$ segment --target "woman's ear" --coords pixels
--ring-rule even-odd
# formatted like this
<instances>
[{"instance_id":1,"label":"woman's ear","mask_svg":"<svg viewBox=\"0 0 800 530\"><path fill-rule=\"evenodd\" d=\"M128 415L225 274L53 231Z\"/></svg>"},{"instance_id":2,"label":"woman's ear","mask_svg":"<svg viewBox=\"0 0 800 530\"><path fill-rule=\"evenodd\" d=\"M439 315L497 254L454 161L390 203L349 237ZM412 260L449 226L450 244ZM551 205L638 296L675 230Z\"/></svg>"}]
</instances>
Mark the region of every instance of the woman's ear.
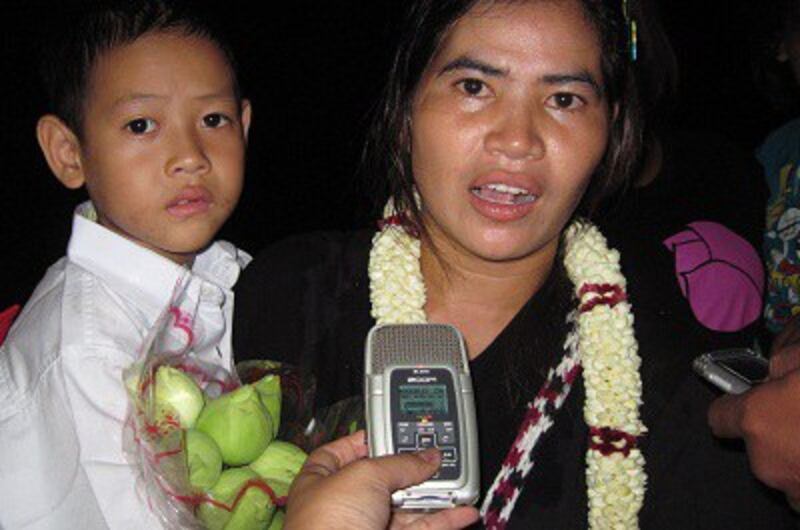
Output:
<instances>
[{"instance_id":1,"label":"woman's ear","mask_svg":"<svg viewBox=\"0 0 800 530\"><path fill-rule=\"evenodd\" d=\"M789 58L788 52L786 46L785 39L782 38L778 44L776 49L775 60L781 63L788 62Z\"/></svg>"},{"instance_id":2,"label":"woman's ear","mask_svg":"<svg viewBox=\"0 0 800 530\"><path fill-rule=\"evenodd\" d=\"M66 187L72 189L80 188L85 183L85 177L81 161L79 140L72 130L60 119L54 115L49 114L41 117L37 124L36 132L38 143L51 170L58 180Z\"/></svg>"},{"instance_id":3,"label":"woman's ear","mask_svg":"<svg viewBox=\"0 0 800 530\"><path fill-rule=\"evenodd\" d=\"M247 143L249 130L252 118L252 106L249 100L245 99L241 103L241 113L240 120L241 118L242 129L245 141Z\"/></svg>"}]
</instances>

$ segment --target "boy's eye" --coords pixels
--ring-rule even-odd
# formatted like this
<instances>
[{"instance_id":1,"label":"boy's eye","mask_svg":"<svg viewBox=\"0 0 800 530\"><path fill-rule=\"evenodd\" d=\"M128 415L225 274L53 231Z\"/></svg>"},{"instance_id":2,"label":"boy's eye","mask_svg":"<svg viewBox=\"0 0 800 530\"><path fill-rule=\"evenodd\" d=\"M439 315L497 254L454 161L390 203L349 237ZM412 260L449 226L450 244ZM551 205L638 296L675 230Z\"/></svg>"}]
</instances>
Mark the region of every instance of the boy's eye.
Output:
<instances>
[{"instance_id":1,"label":"boy's eye","mask_svg":"<svg viewBox=\"0 0 800 530\"><path fill-rule=\"evenodd\" d=\"M141 118L133 120L126 124L127 129L134 134L138 135L145 134L151 132L155 129L156 124L154 120L145 118Z\"/></svg>"},{"instance_id":2,"label":"boy's eye","mask_svg":"<svg viewBox=\"0 0 800 530\"><path fill-rule=\"evenodd\" d=\"M229 118L222 114L218 113L213 113L205 116L202 119L204 126L211 128L217 128L231 121Z\"/></svg>"},{"instance_id":3,"label":"boy's eye","mask_svg":"<svg viewBox=\"0 0 800 530\"><path fill-rule=\"evenodd\" d=\"M458 84L465 93L470 96L478 96L482 94L487 88L485 83L481 80L472 78L461 80Z\"/></svg>"},{"instance_id":4,"label":"boy's eye","mask_svg":"<svg viewBox=\"0 0 800 530\"><path fill-rule=\"evenodd\" d=\"M572 110L578 108L584 104L584 101L577 95L570 93L559 93L552 95L549 99L550 105L558 109Z\"/></svg>"}]
</instances>

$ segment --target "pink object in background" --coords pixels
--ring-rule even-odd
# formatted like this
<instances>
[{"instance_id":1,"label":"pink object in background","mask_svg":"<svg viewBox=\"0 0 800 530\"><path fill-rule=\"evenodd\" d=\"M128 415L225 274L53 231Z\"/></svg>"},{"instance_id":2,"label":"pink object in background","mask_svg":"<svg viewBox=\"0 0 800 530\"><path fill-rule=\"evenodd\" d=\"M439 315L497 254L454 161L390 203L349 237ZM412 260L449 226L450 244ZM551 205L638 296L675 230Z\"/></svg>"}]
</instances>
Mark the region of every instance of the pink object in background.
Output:
<instances>
[{"instance_id":1,"label":"pink object in background","mask_svg":"<svg viewBox=\"0 0 800 530\"><path fill-rule=\"evenodd\" d=\"M737 331L754 322L762 313L764 281L764 268L759 254L746 240L719 223L703 221L689 223L686 229L664 240L664 244L674 253L676 276L683 294L689 302L695 316L701 324L712 330L728 332Z\"/></svg>"}]
</instances>

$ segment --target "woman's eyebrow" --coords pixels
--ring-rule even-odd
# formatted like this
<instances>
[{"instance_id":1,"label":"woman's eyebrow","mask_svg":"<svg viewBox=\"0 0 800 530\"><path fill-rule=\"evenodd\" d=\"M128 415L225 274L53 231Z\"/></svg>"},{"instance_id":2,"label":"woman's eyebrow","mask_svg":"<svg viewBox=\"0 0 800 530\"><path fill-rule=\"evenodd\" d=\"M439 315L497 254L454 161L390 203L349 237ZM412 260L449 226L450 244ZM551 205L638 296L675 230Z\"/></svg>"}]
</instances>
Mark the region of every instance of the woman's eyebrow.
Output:
<instances>
[{"instance_id":1,"label":"woman's eyebrow","mask_svg":"<svg viewBox=\"0 0 800 530\"><path fill-rule=\"evenodd\" d=\"M502 77L508 74L507 70L498 68L480 60L470 57L466 55L462 55L446 64L439 72L439 76L454 70L474 70L491 77Z\"/></svg>"},{"instance_id":2,"label":"woman's eyebrow","mask_svg":"<svg viewBox=\"0 0 800 530\"><path fill-rule=\"evenodd\" d=\"M541 80L546 84L551 85L563 85L573 83L582 83L591 87L598 97L602 97L604 92L603 88L593 75L587 71L583 70L576 72L572 72L553 74L549 74L542 76Z\"/></svg>"}]
</instances>

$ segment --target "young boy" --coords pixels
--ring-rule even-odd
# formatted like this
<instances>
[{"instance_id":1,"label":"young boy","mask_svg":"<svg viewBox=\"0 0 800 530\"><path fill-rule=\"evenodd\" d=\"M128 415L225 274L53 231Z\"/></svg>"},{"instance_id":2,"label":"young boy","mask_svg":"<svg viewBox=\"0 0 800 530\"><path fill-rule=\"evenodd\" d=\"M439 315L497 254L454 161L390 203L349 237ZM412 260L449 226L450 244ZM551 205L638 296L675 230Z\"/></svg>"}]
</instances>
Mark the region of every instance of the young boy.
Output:
<instances>
[{"instance_id":1,"label":"young boy","mask_svg":"<svg viewBox=\"0 0 800 530\"><path fill-rule=\"evenodd\" d=\"M245 148L251 113L250 103L240 98L231 55L209 25L163 0L125 1L114 7L97 8L69 27L69 36L51 48L52 56L45 60L45 79L55 110L38 121L37 138L51 171L68 189L86 186L91 200L77 208L66 256L49 269L0 348L0 528L142 529L162 526L148 507L146 496L136 490L136 469L127 463L121 447L127 401L121 371L137 359L144 337L170 299L179 281L190 269L187 302L198 337L194 349L204 360L231 367L230 330L233 300L231 288L249 258L228 243L211 241L233 210L242 190Z\"/></svg>"}]
</instances>

